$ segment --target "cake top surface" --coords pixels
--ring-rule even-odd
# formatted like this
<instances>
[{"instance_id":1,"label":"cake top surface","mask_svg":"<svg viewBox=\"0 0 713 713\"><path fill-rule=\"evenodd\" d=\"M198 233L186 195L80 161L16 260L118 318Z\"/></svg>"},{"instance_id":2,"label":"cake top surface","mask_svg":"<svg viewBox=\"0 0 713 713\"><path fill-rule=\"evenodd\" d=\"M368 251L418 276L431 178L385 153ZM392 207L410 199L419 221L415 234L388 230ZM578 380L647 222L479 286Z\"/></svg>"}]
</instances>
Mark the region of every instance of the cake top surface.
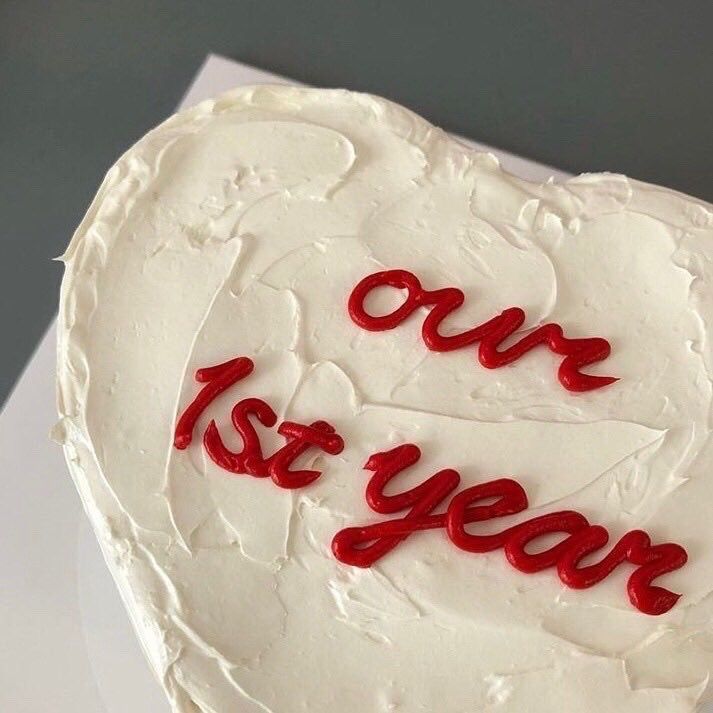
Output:
<instances>
[{"instance_id":1,"label":"cake top surface","mask_svg":"<svg viewBox=\"0 0 713 713\"><path fill-rule=\"evenodd\" d=\"M492 155L471 151L411 112L381 98L342 91L263 86L235 90L170 118L127 152L110 171L65 254L58 345L59 440L149 658L176 711L404 711L692 711L705 690L713 656L711 511L711 350L713 209L699 200L613 174L584 175L563 183L531 184L504 173ZM607 532L611 543L566 565L564 552L546 566L537 557L564 537L516 543L519 524L566 512L572 537ZM526 507L472 518L459 541L454 503L458 492L515 498L526 494ZM679 549L651 550L635 534L617 563L591 587L580 578L631 531ZM632 586L630 574L658 556L672 558L687 553L655 581ZM384 455L406 445L417 447L398 468ZM535 334L539 340L516 354L508 349ZM508 541L483 540L510 527ZM378 319L410 308L389 326ZM374 538L386 552L368 549ZM496 490L473 490L494 481Z\"/></svg>"}]
</instances>

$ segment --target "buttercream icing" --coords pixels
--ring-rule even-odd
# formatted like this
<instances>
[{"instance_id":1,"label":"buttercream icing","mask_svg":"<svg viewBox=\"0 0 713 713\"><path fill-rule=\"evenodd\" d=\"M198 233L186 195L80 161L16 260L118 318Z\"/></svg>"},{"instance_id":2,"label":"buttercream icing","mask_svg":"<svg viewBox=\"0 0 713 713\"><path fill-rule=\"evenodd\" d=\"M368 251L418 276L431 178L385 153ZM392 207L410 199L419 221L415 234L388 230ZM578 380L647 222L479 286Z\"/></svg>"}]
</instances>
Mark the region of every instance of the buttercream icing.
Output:
<instances>
[{"instance_id":1,"label":"buttercream icing","mask_svg":"<svg viewBox=\"0 0 713 713\"><path fill-rule=\"evenodd\" d=\"M58 440L152 667L177 713L263 712L576 711L689 712L704 698L713 661L713 550L711 546L712 368L709 337L713 312L713 207L680 194L611 174L584 175L562 183L530 184L505 173L491 154L475 153L411 112L381 98L342 91L263 86L238 89L179 113L145 136L112 167L66 251L58 327ZM577 509L618 536L631 529L645 529L658 541L678 541L690 555L685 567L659 580L683 598L660 618L634 610L623 593L626 574L618 571L590 590L567 590L551 571L527 576L511 569L499 553L472 555L450 546L443 531L416 533L368 570L345 566L329 550L336 531L378 519L364 501L367 456L405 442L418 443L423 459L399 481L409 488L441 468L456 468L465 486L503 476L516 477L530 496L529 516L561 509ZM424 349L417 318L385 334L365 332L350 320L345 306L351 290L366 274L396 268L413 271L428 285L458 285L468 298L446 325L457 332L517 304L528 314L524 330L554 320L575 336L606 335L612 355L585 371L620 378L615 384L583 393L566 392L552 375L558 361L544 348L496 371L475 368L472 348L439 355ZM198 392L194 371L239 356L249 356L256 370L217 398L198 422L200 434L213 418L229 446L240 442L230 428L230 408L243 397L265 398L281 420L328 420L345 440L339 455L312 454L323 475L305 489L281 490L268 480L225 473L207 456L198 439L183 451L172 447L177 417ZM386 312L404 298L388 288L374 295L369 308ZM269 453L281 445L277 433L264 428L259 434Z\"/></svg>"}]
</instances>

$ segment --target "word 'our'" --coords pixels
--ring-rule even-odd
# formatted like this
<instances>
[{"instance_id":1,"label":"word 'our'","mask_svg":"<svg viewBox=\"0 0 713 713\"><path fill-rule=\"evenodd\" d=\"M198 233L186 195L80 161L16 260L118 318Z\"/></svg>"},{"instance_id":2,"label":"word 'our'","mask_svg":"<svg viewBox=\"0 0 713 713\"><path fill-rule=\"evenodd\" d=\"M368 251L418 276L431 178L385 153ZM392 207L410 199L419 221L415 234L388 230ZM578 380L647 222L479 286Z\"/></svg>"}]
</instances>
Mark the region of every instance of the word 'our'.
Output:
<instances>
[{"instance_id":1,"label":"word 'our'","mask_svg":"<svg viewBox=\"0 0 713 713\"><path fill-rule=\"evenodd\" d=\"M479 343L478 358L482 366L493 369L512 363L537 346L543 344L552 352L563 357L558 370L559 381L569 391L582 392L600 388L617 381L616 377L583 374L578 370L582 367L606 359L612 348L607 340L599 337L583 338L569 338L564 336L562 327L555 323L544 324L521 337L517 342L506 348L500 349L501 344L521 327L525 320L525 312L519 307L508 308L488 321L458 334L444 336L438 330L444 319L463 304L465 299L463 291L454 287L426 291L414 273L397 269L374 273L361 280L353 290L348 301L349 314L357 325L369 331L386 331L397 327L421 307L431 308L422 325L422 338L429 351L448 352ZM374 317L365 310L364 303L371 291L384 285L407 291L406 301L391 313Z\"/></svg>"}]
</instances>

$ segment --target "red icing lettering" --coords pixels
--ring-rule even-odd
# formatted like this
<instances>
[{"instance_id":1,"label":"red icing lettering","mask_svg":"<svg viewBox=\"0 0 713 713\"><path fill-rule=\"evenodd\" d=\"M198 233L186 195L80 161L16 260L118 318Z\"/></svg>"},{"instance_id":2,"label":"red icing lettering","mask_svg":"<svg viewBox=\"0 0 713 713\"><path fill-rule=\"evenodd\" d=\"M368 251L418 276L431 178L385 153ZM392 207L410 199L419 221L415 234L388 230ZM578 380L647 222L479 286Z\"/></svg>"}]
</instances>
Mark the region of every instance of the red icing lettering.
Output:
<instances>
[{"instance_id":1,"label":"red icing lettering","mask_svg":"<svg viewBox=\"0 0 713 713\"><path fill-rule=\"evenodd\" d=\"M627 587L629 598L636 608L647 614L657 614L670 610L681 596L651 584L656 577L681 568L687 562L687 554L684 548L674 543L652 544L648 534L640 530L633 530L621 537L608 554L595 564L579 567L579 563L584 557L606 545L610 536L603 526L593 525L572 537L569 545L557 563L559 577L568 586L574 588L587 588L599 582L625 561L637 565L638 569L629 578Z\"/></svg>"},{"instance_id":2,"label":"red icing lettering","mask_svg":"<svg viewBox=\"0 0 713 713\"><path fill-rule=\"evenodd\" d=\"M415 531L444 527L444 514L436 515L431 514L457 487L460 481L459 473L451 469L440 471L418 486L398 495L388 496L383 493L385 485L399 473L417 462L421 456L420 448L412 444L406 444L386 452L374 454L366 463L365 469L375 471L367 487L366 498L371 508L382 514L390 514L410 508L408 514L401 518L363 527L354 527L341 530L334 538L332 544L333 553L341 562L367 568L393 549Z\"/></svg>"},{"instance_id":3,"label":"red icing lettering","mask_svg":"<svg viewBox=\"0 0 713 713\"><path fill-rule=\"evenodd\" d=\"M529 504L523 487L514 480L504 478L469 487L456 495L450 502L445 520L446 531L453 544L466 552L481 553L489 552L503 547L513 527L496 534L480 535L472 534L466 531L465 524L479 522L514 514L524 511ZM475 505L479 500L498 498L495 502L488 505Z\"/></svg>"},{"instance_id":4,"label":"red icing lettering","mask_svg":"<svg viewBox=\"0 0 713 713\"><path fill-rule=\"evenodd\" d=\"M218 430L216 422L212 420L205 432L203 442L206 451L213 461L223 469L236 474L249 474L256 477L267 477L266 460L263 455L259 437L250 419L251 415L255 418L265 427L273 427L277 421L277 416L270 406L265 402L256 398L248 398L240 401L233 408L231 414L231 420L235 429L241 437L244 446L240 452L230 451L225 445Z\"/></svg>"},{"instance_id":5,"label":"red icing lettering","mask_svg":"<svg viewBox=\"0 0 713 713\"><path fill-rule=\"evenodd\" d=\"M349 527L337 533L332 542L333 553L341 562L361 567L371 566L416 531L444 528L453 545L467 552L484 553L502 548L509 563L520 571L530 574L555 567L561 581L568 587L580 589L590 587L602 580L621 564L627 562L638 567L628 579L627 590L631 603L642 612L653 615L663 614L672 608L681 595L651 584L658 576L681 568L687 561L686 551L679 545L672 543L653 545L645 532L637 530L626 533L606 556L596 563L580 567L581 560L605 546L609 538L607 530L600 525L591 525L583 515L574 511L562 511L535 517L493 534L480 535L467 532L466 525L520 513L528 507L527 494L516 481L504 478L476 485L453 495L460 482L460 475L452 469L440 471L416 487L395 495L385 495L384 488L397 474L416 463L420 458L420 450L414 444L406 444L372 456L364 467L373 472L366 489L366 499L372 509L381 514L393 514L408 510L402 517L361 527ZM526 547L539 538L550 534L563 534L564 538L546 550L530 554ZM445 514L433 512L450 497Z\"/></svg>"},{"instance_id":6,"label":"red icing lettering","mask_svg":"<svg viewBox=\"0 0 713 713\"><path fill-rule=\"evenodd\" d=\"M474 485L457 493L461 475L453 469L442 469L418 485L399 493L387 495L384 490L395 477L418 462L422 453L415 444L406 444L370 456L364 468L372 472L365 491L369 508L382 515L402 515L386 521L340 530L333 539L332 552L342 563L369 568L417 531L443 529L453 545L469 553L484 553L502 549L509 564L525 574L554 568L564 585L578 590L594 586L626 562L637 567L628 578L627 593L634 607L649 615L663 614L673 608L680 595L653 584L655 578L683 567L687 560L686 550L676 543L652 544L648 533L637 529L626 533L600 560L582 566L581 562L608 545L609 533L602 525L591 525L581 512L563 511L533 517L494 533L480 534L469 531L466 526L521 513L529 507L525 491L515 480L503 478ZM370 276L356 287L350 299L350 311L356 323L373 330L390 329L404 321L418 306L433 306L423 325L424 340L430 349L447 352L480 341L480 361L493 367L517 358L539 343L547 343L551 350L566 357L560 367L560 379L567 388L578 390L597 388L616 379L579 374L578 367L607 357L609 346L603 339L565 339L558 325L543 325L510 348L498 352L499 343L514 332L525 318L512 309L480 326L459 335L444 337L437 331L442 320L463 303L463 293L453 287L427 293L416 277L406 271L389 271ZM274 428L278 417L270 405L257 397L239 400L231 410L231 423L243 442L240 452L227 448L213 419L203 434L203 445L210 458L227 472L271 479L277 486L288 489L305 487L320 477L320 470L294 468L295 462L312 447L334 456L344 449L343 439L327 421L318 420L308 425L285 420L277 430L286 443L269 457L264 454L256 426ZM254 371L252 359L239 357L218 365L197 370L195 377L204 387L178 418L173 445L182 451L191 443L198 419L220 394ZM405 302L388 316L372 317L363 310L363 302L371 288L386 285L408 290ZM533 542L547 535L562 535L560 541L544 550L528 551ZM603 355L592 359L596 347Z\"/></svg>"},{"instance_id":7,"label":"red icing lettering","mask_svg":"<svg viewBox=\"0 0 713 713\"><path fill-rule=\"evenodd\" d=\"M431 307L423 323L422 339L430 351L445 352L456 350L478 343L478 359L485 368L494 369L515 361L539 345L544 345L552 352L563 357L558 370L558 377L563 386L570 391L581 392L597 389L617 381L617 377L588 375L580 372L580 368L607 358L611 350L609 342L603 338L565 338L561 325L553 323L542 325L522 337L513 345L500 350L501 344L520 329L525 320L525 312L516 306L508 309L483 324L455 335L443 336L439 331L441 322L464 303L464 292L453 287L430 291L423 288L419 280L413 273L403 270L387 270L369 275L358 283L349 297L348 308L351 318L358 326L370 331L390 330L400 325L420 307ZM374 316L366 312L364 302L373 289L384 286L405 290L407 294L404 302L390 314Z\"/></svg>"},{"instance_id":8,"label":"red icing lettering","mask_svg":"<svg viewBox=\"0 0 713 713\"><path fill-rule=\"evenodd\" d=\"M343 440L331 425L324 421L317 421L309 425L286 421L278 427L278 433L285 438L286 444L269 458L264 456L259 436L251 419L257 420L263 427L272 428L277 422L277 416L269 404L259 398L247 398L237 402L230 413L233 426L242 439L242 449L238 452L231 451L224 443L215 420L211 420L203 436L203 445L210 458L221 468L234 474L246 474L255 477L270 477L277 486L288 489L301 488L315 481L322 473L317 470L292 470L291 465L310 448L314 447L332 455L340 453L344 446ZM250 358L240 357L219 365L197 370L196 381L207 383L194 400L185 410L178 420L174 437L174 446L178 449L185 449L191 442L196 423L202 414L218 395L253 371L254 365Z\"/></svg>"},{"instance_id":9,"label":"red icing lettering","mask_svg":"<svg viewBox=\"0 0 713 713\"><path fill-rule=\"evenodd\" d=\"M278 486L291 489L305 487L318 478L322 474L317 470L291 470L290 465L301 455L311 447L316 447L334 456L343 450L344 444L342 439L331 425L324 421L317 421L308 426L291 422L285 422L280 425L278 432L287 439L287 444L273 455L268 462L268 471L271 478Z\"/></svg>"},{"instance_id":10,"label":"red icing lettering","mask_svg":"<svg viewBox=\"0 0 713 713\"><path fill-rule=\"evenodd\" d=\"M174 446L178 449L185 449L190 445L196 423L200 416L211 403L225 390L251 373L254 367L253 361L245 357L238 357L216 366L197 370L195 376L196 381L206 384L193 401L185 410L179 419L174 433Z\"/></svg>"}]
</instances>

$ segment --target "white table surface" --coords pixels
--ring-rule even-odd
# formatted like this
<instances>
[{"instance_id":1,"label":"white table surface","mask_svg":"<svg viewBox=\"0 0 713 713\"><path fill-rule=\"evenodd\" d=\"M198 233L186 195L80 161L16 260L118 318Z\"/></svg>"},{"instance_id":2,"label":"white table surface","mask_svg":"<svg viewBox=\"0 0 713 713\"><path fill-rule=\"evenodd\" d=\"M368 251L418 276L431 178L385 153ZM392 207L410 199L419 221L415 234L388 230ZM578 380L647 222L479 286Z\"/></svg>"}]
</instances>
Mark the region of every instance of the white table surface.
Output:
<instances>
[{"instance_id":1,"label":"white table surface","mask_svg":"<svg viewBox=\"0 0 713 713\"><path fill-rule=\"evenodd\" d=\"M35 352L0 415L0 473L4 491L0 503L0 631L3 639L0 648L0 710L4 713L162 713L169 708L143 656L65 466L61 450L47 436L56 419L54 394L55 326L53 322ZM256 83L285 83L289 80L212 54L207 58L179 106L185 107L237 85ZM567 177L563 172L478 144L499 156L505 168L521 177L537 180Z\"/></svg>"}]
</instances>

